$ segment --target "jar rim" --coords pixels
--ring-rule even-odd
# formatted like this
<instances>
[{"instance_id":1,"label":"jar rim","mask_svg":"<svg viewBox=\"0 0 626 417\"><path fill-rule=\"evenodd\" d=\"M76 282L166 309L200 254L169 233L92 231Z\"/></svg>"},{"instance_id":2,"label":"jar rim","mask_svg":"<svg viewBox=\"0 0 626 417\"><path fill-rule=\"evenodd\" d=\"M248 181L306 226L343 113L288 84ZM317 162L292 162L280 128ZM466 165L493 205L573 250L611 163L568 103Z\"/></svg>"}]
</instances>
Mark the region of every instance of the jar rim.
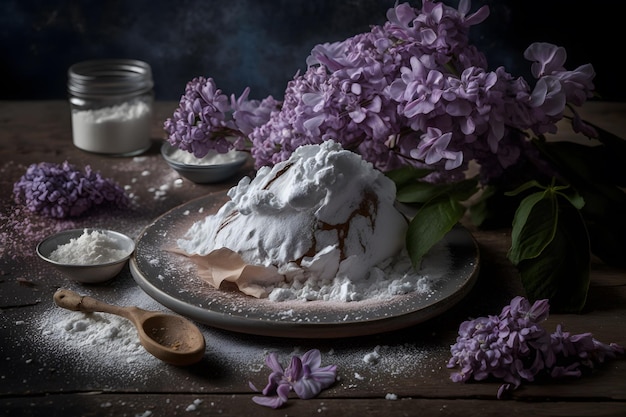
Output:
<instances>
[{"instance_id":1,"label":"jar rim","mask_svg":"<svg viewBox=\"0 0 626 417\"><path fill-rule=\"evenodd\" d=\"M141 94L152 89L154 84L150 65L144 61L132 59L98 59L79 62L70 66L68 70L68 90L70 94L84 97Z\"/></svg>"}]
</instances>

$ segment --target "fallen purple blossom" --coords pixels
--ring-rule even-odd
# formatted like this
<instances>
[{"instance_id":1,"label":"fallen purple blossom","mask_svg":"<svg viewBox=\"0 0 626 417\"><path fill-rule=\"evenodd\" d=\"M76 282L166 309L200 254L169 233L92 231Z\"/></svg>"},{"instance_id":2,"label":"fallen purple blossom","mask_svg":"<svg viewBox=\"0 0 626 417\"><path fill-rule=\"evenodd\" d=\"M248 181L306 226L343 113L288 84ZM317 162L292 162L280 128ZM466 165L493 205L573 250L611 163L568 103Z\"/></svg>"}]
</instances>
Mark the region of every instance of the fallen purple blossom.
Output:
<instances>
[{"instance_id":1,"label":"fallen purple blossom","mask_svg":"<svg viewBox=\"0 0 626 417\"><path fill-rule=\"evenodd\" d=\"M497 397L501 398L504 392L518 388L523 381L533 382L538 376L543 375L553 378L568 377L581 377L583 368L593 368L595 364L603 363L607 359L624 354L624 348L614 343L608 345L594 339L591 333L573 335L563 331L560 324L554 333L550 334L538 324L548 318L549 309L548 300L538 300L531 305L526 298L518 296L513 299L509 305L504 307L499 316L480 317L476 319L463 322L460 326L456 343L451 346L451 358L447 366L451 368L459 367L460 371L452 373L451 378L454 382L481 381L490 377L504 381L497 393Z\"/></svg>"},{"instance_id":2,"label":"fallen purple blossom","mask_svg":"<svg viewBox=\"0 0 626 417\"><path fill-rule=\"evenodd\" d=\"M262 391L263 396L256 396L252 399L257 404L277 409L287 402L290 391L294 391L300 399L308 399L316 397L321 391L335 382L337 366L331 365L321 368L321 355L319 350L310 350L300 357L297 355L293 356L289 365L285 370L278 360L277 353L270 353L266 359L266 363L272 371L268 379L268 383ZM249 381L249 387L255 391L260 391Z\"/></svg>"},{"instance_id":3,"label":"fallen purple blossom","mask_svg":"<svg viewBox=\"0 0 626 417\"><path fill-rule=\"evenodd\" d=\"M90 166L86 165L83 172L66 161L61 164L46 162L30 165L23 176L14 184L13 191L15 203L24 205L28 210L48 217L59 218L78 217L97 205L109 204L118 208L126 208L129 204L129 200L123 189L113 181L92 170Z\"/></svg>"}]
</instances>

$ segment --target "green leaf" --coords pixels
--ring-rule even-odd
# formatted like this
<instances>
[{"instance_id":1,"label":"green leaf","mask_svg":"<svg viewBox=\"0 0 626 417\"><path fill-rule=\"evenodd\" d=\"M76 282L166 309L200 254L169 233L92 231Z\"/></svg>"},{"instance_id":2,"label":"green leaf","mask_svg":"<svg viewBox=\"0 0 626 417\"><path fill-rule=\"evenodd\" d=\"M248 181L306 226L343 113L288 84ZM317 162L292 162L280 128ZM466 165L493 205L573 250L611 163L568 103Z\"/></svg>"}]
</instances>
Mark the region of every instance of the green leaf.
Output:
<instances>
[{"instance_id":1,"label":"green leaf","mask_svg":"<svg viewBox=\"0 0 626 417\"><path fill-rule=\"evenodd\" d=\"M435 184L424 182L416 182L414 183L408 184L398 188L396 198L399 202L406 203L424 203L442 193L442 187Z\"/></svg>"},{"instance_id":2,"label":"green leaf","mask_svg":"<svg viewBox=\"0 0 626 417\"><path fill-rule=\"evenodd\" d=\"M399 202L409 204L416 203L423 204L442 195L448 195L458 201L464 201L473 195L478 191L477 186L478 182L476 178L469 178L456 183L446 184L436 184L423 181L418 181L408 184L403 185L397 189L396 198Z\"/></svg>"},{"instance_id":3,"label":"green leaf","mask_svg":"<svg viewBox=\"0 0 626 417\"><path fill-rule=\"evenodd\" d=\"M537 257L523 260L517 265L527 297L533 301L546 298L550 300L551 311L562 313L580 313L585 305L589 284L590 257L589 240L585 226L579 211L564 199L559 199L559 215L554 237Z\"/></svg>"},{"instance_id":4,"label":"green leaf","mask_svg":"<svg viewBox=\"0 0 626 417\"><path fill-rule=\"evenodd\" d=\"M465 201L478 192L478 180L475 176L449 185L446 191L452 198L458 201Z\"/></svg>"},{"instance_id":5,"label":"green leaf","mask_svg":"<svg viewBox=\"0 0 626 417\"><path fill-rule=\"evenodd\" d=\"M623 187L626 187L626 141L602 130L599 139L602 145L590 146L568 143L549 143L534 141L538 149L552 161L584 201L584 206L580 209L590 238L592 252L607 264L615 266L626 266L626 220L624 216L626 212L626 193Z\"/></svg>"},{"instance_id":6,"label":"green leaf","mask_svg":"<svg viewBox=\"0 0 626 417\"><path fill-rule=\"evenodd\" d=\"M458 222L465 212L465 207L456 200L448 196L442 196L423 205L409 223L406 240L407 251L414 267L419 267L423 256L451 230Z\"/></svg>"},{"instance_id":7,"label":"green leaf","mask_svg":"<svg viewBox=\"0 0 626 417\"><path fill-rule=\"evenodd\" d=\"M405 166L400 168L386 172L385 175L393 181L396 185L396 188L406 184L426 176L432 172L432 170L426 169L422 169L410 166Z\"/></svg>"},{"instance_id":8,"label":"green leaf","mask_svg":"<svg viewBox=\"0 0 626 417\"><path fill-rule=\"evenodd\" d=\"M531 194L522 201L514 217L511 237L512 243L508 256L512 263L516 265L523 260L537 257L553 239L558 219L558 206L554 193L548 191Z\"/></svg>"},{"instance_id":9,"label":"green leaf","mask_svg":"<svg viewBox=\"0 0 626 417\"><path fill-rule=\"evenodd\" d=\"M564 193L560 192L559 194L569 201L576 209L581 210L585 205L585 199L578 193L574 191L575 192Z\"/></svg>"},{"instance_id":10,"label":"green leaf","mask_svg":"<svg viewBox=\"0 0 626 417\"><path fill-rule=\"evenodd\" d=\"M473 224L480 226L489 218L490 218L492 214L490 210L490 201L496 197L497 193L497 188L490 186L486 186L483 190L481 194L477 200L470 206L469 210L470 218Z\"/></svg>"},{"instance_id":11,"label":"green leaf","mask_svg":"<svg viewBox=\"0 0 626 417\"><path fill-rule=\"evenodd\" d=\"M604 216L606 212L607 208L621 208L621 210L626 210L626 193L618 188L601 184L587 184L577 187L579 192L583 197L587 203L584 210L585 214L596 216Z\"/></svg>"},{"instance_id":12,"label":"green leaf","mask_svg":"<svg viewBox=\"0 0 626 417\"><path fill-rule=\"evenodd\" d=\"M535 180L531 180L523 184L517 188L511 191L505 193L505 195L510 196L515 196L520 194L532 188L538 188L545 189L546 187L541 185L540 183Z\"/></svg>"}]
</instances>

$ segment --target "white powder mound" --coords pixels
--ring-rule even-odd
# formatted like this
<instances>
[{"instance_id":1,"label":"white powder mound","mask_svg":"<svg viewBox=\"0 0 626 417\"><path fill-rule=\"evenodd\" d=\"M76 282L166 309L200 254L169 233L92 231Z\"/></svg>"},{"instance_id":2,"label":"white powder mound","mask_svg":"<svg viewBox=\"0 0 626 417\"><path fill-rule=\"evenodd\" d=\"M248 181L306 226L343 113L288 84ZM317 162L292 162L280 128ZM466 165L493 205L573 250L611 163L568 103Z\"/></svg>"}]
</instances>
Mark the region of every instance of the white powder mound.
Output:
<instances>
[{"instance_id":1,"label":"white powder mound","mask_svg":"<svg viewBox=\"0 0 626 417\"><path fill-rule=\"evenodd\" d=\"M128 320L113 314L103 313L88 313L66 310L51 303L49 309L39 316L34 318L32 323L34 332L26 332L25 336L32 338L41 350L39 359L46 362L54 363L53 358L62 356L77 364L77 369L97 375L94 379L109 378L121 373L130 379L141 379L152 377L167 369L160 360L147 353L140 343L136 327ZM114 300L104 300L120 306L137 306L148 310L163 311L163 307L147 295L138 286L116 292L117 296Z\"/></svg>"},{"instance_id":2,"label":"white powder mound","mask_svg":"<svg viewBox=\"0 0 626 417\"><path fill-rule=\"evenodd\" d=\"M204 158L197 158L191 153L187 151L179 149L175 149L169 156L169 158L176 162L191 165L215 165L228 164L236 161L240 161L241 159L246 157L244 153L234 150L224 153L220 153L213 151L209 152Z\"/></svg>"},{"instance_id":3,"label":"white powder mound","mask_svg":"<svg viewBox=\"0 0 626 417\"><path fill-rule=\"evenodd\" d=\"M100 124L110 122L130 121L139 119L151 113L151 109L149 104L141 100L136 100L131 102L124 102L118 105L92 110L78 111L74 112L74 117L78 117L82 119L83 122L96 124Z\"/></svg>"},{"instance_id":4,"label":"white powder mound","mask_svg":"<svg viewBox=\"0 0 626 417\"><path fill-rule=\"evenodd\" d=\"M355 153L345 150L336 142L327 141L319 145L308 145L298 148L289 159L274 166L260 168L253 180L245 177L227 193L230 199L218 212L194 224L177 243L180 249L191 255L204 255L221 248L227 248L238 253L246 264L277 268L290 292L286 294L277 287L273 297L277 300L294 299L294 291L305 287L318 288L331 284L332 298L350 301L353 284L369 279L372 272L381 275L381 268L375 268L399 254L403 250L408 221L394 206L396 191L394 183ZM328 290L323 290L315 299L328 299ZM402 279L405 271L401 271L397 278ZM311 297L311 291L306 291L305 297Z\"/></svg>"},{"instance_id":5,"label":"white powder mound","mask_svg":"<svg viewBox=\"0 0 626 417\"><path fill-rule=\"evenodd\" d=\"M49 259L60 263L77 265L102 264L116 261L123 258L128 255L127 251L120 249L115 240L109 237L106 233L95 230L90 232L86 228L82 235L77 238L73 238L66 244L60 245L53 251L49 254Z\"/></svg>"},{"instance_id":6,"label":"white powder mound","mask_svg":"<svg viewBox=\"0 0 626 417\"><path fill-rule=\"evenodd\" d=\"M150 146L150 130L152 119L152 106L148 103L141 100L135 100L117 105L93 110L72 111L72 128L74 144L81 149L108 154L121 154L135 152L145 149Z\"/></svg>"}]
</instances>

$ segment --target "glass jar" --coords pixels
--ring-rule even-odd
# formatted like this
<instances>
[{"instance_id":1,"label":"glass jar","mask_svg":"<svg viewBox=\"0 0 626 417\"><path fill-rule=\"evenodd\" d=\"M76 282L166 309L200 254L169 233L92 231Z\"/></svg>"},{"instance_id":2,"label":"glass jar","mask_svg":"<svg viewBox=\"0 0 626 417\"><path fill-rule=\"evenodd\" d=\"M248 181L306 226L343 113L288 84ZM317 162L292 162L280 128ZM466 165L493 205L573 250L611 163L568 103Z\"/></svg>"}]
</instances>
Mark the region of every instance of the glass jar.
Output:
<instances>
[{"instance_id":1,"label":"glass jar","mask_svg":"<svg viewBox=\"0 0 626 417\"><path fill-rule=\"evenodd\" d=\"M119 156L128 156L141 154L151 146L151 132L154 96L151 66L143 61L129 59L110 59L79 62L71 66L68 71L68 91L71 110L73 142L77 148L90 152Z\"/></svg>"}]
</instances>

